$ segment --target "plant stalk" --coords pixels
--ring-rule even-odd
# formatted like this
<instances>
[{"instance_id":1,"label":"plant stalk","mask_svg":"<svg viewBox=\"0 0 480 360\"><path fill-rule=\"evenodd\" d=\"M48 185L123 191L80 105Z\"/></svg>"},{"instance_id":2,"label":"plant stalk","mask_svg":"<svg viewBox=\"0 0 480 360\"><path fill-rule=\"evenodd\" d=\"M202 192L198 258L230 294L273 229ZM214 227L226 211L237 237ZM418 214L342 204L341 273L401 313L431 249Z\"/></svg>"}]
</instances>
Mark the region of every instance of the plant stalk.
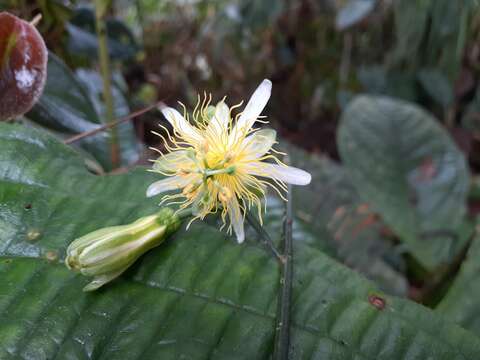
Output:
<instances>
[{"instance_id":1,"label":"plant stalk","mask_svg":"<svg viewBox=\"0 0 480 360\"><path fill-rule=\"evenodd\" d=\"M292 214L291 187L289 184L288 191L283 232L283 257L284 261L281 265L281 270L279 302L277 310L276 325L275 332L276 330L273 358L275 360L289 360L290 338L291 306L293 271L293 262L292 221Z\"/></svg>"},{"instance_id":2,"label":"plant stalk","mask_svg":"<svg viewBox=\"0 0 480 360\"><path fill-rule=\"evenodd\" d=\"M111 85L110 58L109 56L107 35L105 19L106 12L108 5L108 1L104 0L94 0L95 10L95 22L98 39L98 51L100 67L100 71L103 83L103 94L106 112L105 114L107 123L113 122L115 118L114 107ZM120 153L119 149L117 128L113 127L110 130L110 146L112 167L115 168L119 166L120 162Z\"/></svg>"},{"instance_id":3,"label":"plant stalk","mask_svg":"<svg viewBox=\"0 0 480 360\"><path fill-rule=\"evenodd\" d=\"M280 264L283 264L284 260L283 256L279 252L276 248L274 243L272 239L259 222L248 210L245 214L246 219L251 226L252 226L259 236L266 250L270 252L272 256L278 260Z\"/></svg>"}]
</instances>

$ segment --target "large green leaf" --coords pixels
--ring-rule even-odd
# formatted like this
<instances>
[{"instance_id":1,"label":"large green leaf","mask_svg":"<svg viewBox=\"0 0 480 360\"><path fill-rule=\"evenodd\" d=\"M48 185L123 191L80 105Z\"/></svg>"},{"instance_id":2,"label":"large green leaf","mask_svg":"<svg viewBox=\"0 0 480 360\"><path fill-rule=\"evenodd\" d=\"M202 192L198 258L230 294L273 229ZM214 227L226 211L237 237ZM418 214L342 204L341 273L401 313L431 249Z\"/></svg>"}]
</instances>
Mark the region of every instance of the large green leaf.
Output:
<instances>
[{"instance_id":1,"label":"large green leaf","mask_svg":"<svg viewBox=\"0 0 480 360\"><path fill-rule=\"evenodd\" d=\"M480 235L477 234L468 252L467 257L463 263L460 271L446 296L438 306L437 311L453 321L474 332L480 337L480 284L478 280L478 275L480 272Z\"/></svg>"},{"instance_id":2,"label":"large green leaf","mask_svg":"<svg viewBox=\"0 0 480 360\"><path fill-rule=\"evenodd\" d=\"M127 222L155 210L155 203L145 200L144 191L155 176L142 170L123 175L98 177L87 172L76 154L46 134L14 125L0 124L0 358L51 359L167 359L180 358L203 359L270 359L273 344L278 290L280 282L278 265L250 235L244 245L235 244L235 240L205 223L197 223L187 231L181 230L160 247L153 250L120 278L98 292L82 293L81 288L88 280L67 270L61 261L66 246L74 238L99 227ZM476 337L461 328L447 322L426 308L408 301L382 295L371 283L331 259L310 243L314 241L295 232L294 273L292 306L291 359L476 359L480 351L480 343Z\"/></svg>"},{"instance_id":3,"label":"large green leaf","mask_svg":"<svg viewBox=\"0 0 480 360\"><path fill-rule=\"evenodd\" d=\"M440 127L433 117L418 107L402 101L397 101L384 97L360 96L351 103L343 114L338 134L338 143L341 156L351 175L353 182L360 194L383 218L409 247L418 260L429 268L449 261L462 245L457 232L465 213L465 204L469 181L469 176L466 160L444 129Z\"/></svg>"}]
</instances>

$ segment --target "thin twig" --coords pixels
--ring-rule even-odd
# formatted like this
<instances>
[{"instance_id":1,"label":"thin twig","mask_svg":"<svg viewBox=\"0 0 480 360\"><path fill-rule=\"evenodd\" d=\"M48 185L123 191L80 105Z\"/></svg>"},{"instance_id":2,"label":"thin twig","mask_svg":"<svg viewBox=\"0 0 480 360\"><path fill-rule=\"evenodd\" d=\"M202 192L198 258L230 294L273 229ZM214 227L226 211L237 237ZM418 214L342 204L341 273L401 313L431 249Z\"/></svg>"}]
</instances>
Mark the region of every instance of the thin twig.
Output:
<instances>
[{"instance_id":1,"label":"thin twig","mask_svg":"<svg viewBox=\"0 0 480 360\"><path fill-rule=\"evenodd\" d=\"M155 103L144 108L134 112L126 116L120 118L114 121L101 126L93 130L85 132L79 134L64 140L64 144L70 144L80 140L111 128L120 124L128 121L145 113L150 111L155 108L161 107L163 105L163 101L158 101L160 102Z\"/></svg>"},{"instance_id":2,"label":"thin twig","mask_svg":"<svg viewBox=\"0 0 480 360\"><path fill-rule=\"evenodd\" d=\"M277 309L276 325L275 330L275 340L273 356L274 360L289 360L290 338L290 319L292 290L293 270L293 254L292 231L292 212L291 187L289 184L287 199L283 233L283 256L284 260L281 271L279 301Z\"/></svg>"},{"instance_id":3,"label":"thin twig","mask_svg":"<svg viewBox=\"0 0 480 360\"><path fill-rule=\"evenodd\" d=\"M245 218L248 222L254 229L260 237L261 240L266 249L271 252L271 253L282 265L284 261L284 257L278 252L273 241L269 235L258 221L256 217L251 214L250 212L246 212Z\"/></svg>"}]
</instances>

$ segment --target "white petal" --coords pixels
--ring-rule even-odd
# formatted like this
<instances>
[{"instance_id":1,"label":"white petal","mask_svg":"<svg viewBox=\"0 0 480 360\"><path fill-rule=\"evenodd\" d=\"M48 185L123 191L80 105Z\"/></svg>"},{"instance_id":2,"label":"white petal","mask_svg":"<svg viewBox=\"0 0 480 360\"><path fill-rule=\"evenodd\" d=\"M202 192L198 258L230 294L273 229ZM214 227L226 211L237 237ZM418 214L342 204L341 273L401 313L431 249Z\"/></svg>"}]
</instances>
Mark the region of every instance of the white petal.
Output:
<instances>
[{"instance_id":1,"label":"white petal","mask_svg":"<svg viewBox=\"0 0 480 360\"><path fill-rule=\"evenodd\" d=\"M160 109L165 117L179 134L187 139L201 140L201 137L199 133L176 109L169 107L163 107Z\"/></svg>"},{"instance_id":2,"label":"white petal","mask_svg":"<svg viewBox=\"0 0 480 360\"><path fill-rule=\"evenodd\" d=\"M236 197L232 197L229 201L228 205L228 212L231 224L236 235L238 243L242 243L245 239L244 228L244 220L240 208L238 201Z\"/></svg>"},{"instance_id":3,"label":"white petal","mask_svg":"<svg viewBox=\"0 0 480 360\"><path fill-rule=\"evenodd\" d=\"M147 189L146 194L147 197L151 197L167 191L179 189L184 187L189 184L193 180L187 176L173 176L155 182L150 185Z\"/></svg>"},{"instance_id":4,"label":"white petal","mask_svg":"<svg viewBox=\"0 0 480 360\"><path fill-rule=\"evenodd\" d=\"M187 151L183 150L175 151L163 155L158 158L154 163L152 169L156 171L165 172L176 172L177 169L187 162L188 163L193 161L187 156Z\"/></svg>"},{"instance_id":5,"label":"white petal","mask_svg":"<svg viewBox=\"0 0 480 360\"><path fill-rule=\"evenodd\" d=\"M267 163L260 163L248 170L248 174L264 177L268 177L285 182L290 184L297 185L308 185L311 181L311 175L307 172L303 170L293 167L287 166L283 166Z\"/></svg>"},{"instance_id":6,"label":"white petal","mask_svg":"<svg viewBox=\"0 0 480 360\"><path fill-rule=\"evenodd\" d=\"M271 93L272 84L270 80L265 79L257 88L251 97L244 110L240 116L232 134L245 132L249 130L260 115L267 103L270 97Z\"/></svg>"},{"instance_id":7,"label":"white petal","mask_svg":"<svg viewBox=\"0 0 480 360\"><path fill-rule=\"evenodd\" d=\"M210 121L208 127L209 131L213 131L215 135L219 136L227 132L228 127L230 119L230 112L229 108L223 100L216 105L214 115Z\"/></svg>"},{"instance_id":8,"label":"white petal","mask_svg":"<svg viewBox=\"0 0 480 360\"><path fill-rule=\"evenodd\" d=\"M258 131L244 139L244 152L247 153L246 158L249 159L256 159L262 156L268 152L271 148L275 142L276 136L276 131L272 129L263 129Z\"/></svg>"}]
</instances>

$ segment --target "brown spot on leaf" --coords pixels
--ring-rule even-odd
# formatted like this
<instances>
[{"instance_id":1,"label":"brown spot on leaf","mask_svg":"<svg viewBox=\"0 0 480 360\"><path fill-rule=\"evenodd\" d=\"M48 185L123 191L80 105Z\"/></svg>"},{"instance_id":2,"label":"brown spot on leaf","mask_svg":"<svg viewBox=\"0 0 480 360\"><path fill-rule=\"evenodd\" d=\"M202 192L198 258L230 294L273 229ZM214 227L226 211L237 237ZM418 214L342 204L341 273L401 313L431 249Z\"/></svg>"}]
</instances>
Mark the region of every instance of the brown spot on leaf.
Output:
<instances>
[{"instance_id":1,"label":"brown spot on leaf","mask_svg":"<svg viewBox=\"0 0 480 360\"><path fill-rule=\"evenodd\" d=\"M385 308L386 304L386 300L383 298L377 295L369 295L368 299L369 303L379 310L383 310Z\"/></svg>"},{"instance_id":2,"label":"brown spot on leaf","mask_svg":"<svg viewBox=\"0 0 480 360\"><path fill-rule=\"evenodd\" d=\"M50 250L45 253L45 258L49 261L56 261L58 258L58 253L56 251Z\"/></svg>"},{"instance_id":3,"label":"brown spot on leaf","mask_svg":"<svg viewBox=\"0 0 480 360\"><path fill-rule=\"evenodd\" d=\"M417 181L422 182L431 181L435 176L437 172L437 169L432 158L430 157L425 157L422 162L418 168L418 172Z\"/></svg>"}]
</instances>

